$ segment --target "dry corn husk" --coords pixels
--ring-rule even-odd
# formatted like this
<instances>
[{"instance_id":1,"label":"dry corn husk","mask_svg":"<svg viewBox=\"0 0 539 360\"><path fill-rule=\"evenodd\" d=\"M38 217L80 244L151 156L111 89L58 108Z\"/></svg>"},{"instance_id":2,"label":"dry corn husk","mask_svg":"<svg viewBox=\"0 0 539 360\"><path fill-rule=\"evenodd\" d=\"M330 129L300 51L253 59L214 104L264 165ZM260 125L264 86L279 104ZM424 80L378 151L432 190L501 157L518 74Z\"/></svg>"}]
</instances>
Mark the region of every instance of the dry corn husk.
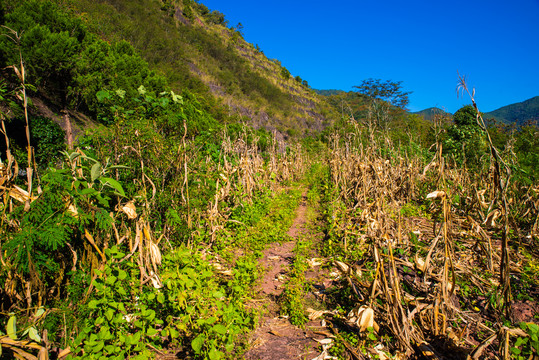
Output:
<instances>
[{"instance_id":1,"label":"dry corn husk","mask_svg":"<svg viewBox=\"0 0 539 360\"><path fill-rule=\"evenodd\" d=\"M215 269L218 272L223 275L228 276L232 276L233 274L233 272L231 270L223 268L221 264L219 263L211 263L211 264Z\"/></svg>"},{"instance_id":2,"label":"dry corn husk","mask_svg":"<svg viewBox=\"0 0 539 360\"><path fill-rule=\"evenodd\" d=\"M327 310L315 310L311 308L307 308L306 310L308 314L308 318L311 320L315 320L325 314L331 314L334 312Z\"/></svg>"},{"instance_id":3,"label":"dry corn husk","mask_svg":"<svg viewBox=\"0 0 539 360\"><path fill-rule=\"evenodd\" d=\"M122 207L122 211L127 215L129 219L136 219L137 217L136 208L133 202L131 201Z\"/></svg>"},{"instance_id":4,"label":"dry corn husk","mask_svg":"<svg viewBox=\"0 0 539 360\"><path fill-rule=\"evenodd\" d=\"M322 265L322 259L317 258L313 258L311 259L307 259L307 263L308 263L310 267L313 267Z\"/></svg>"},{"instance_id":5,"label":"dry corn husk","mask_svg":"<svg viewBox=\"0 0 539 360\"><path fill-rule=\"evenodd\" d=\"M497 209L495 209L489 213L483 223L491 227L495 227L496 225L495 221L501 214L501 212Z\"/></svg>"},{"instance_id":6,"label":"dry corn husk","mask_svg":"<svg viewBox=\"0 0 539 360\"><path fill-rule=\"evenodd\" d=\"M374 310L368 306L362 305L363 306L357 307L350 312L348 316L349 321L355 324L360 328L360 332L364 332L369 328L374 328L375 331L378 331L379 327L374 320Z\"/></svg>"},{"instance_id":7,"label":"dry corn husk","mask_svg":"<svg viewBox=\"0 0 539 360\"><path fill-rule=\"evenodd\" d=\"M25 190L21 188L14 184L10 191L10 196L16 200L22 203L26 202L28 200L33 201L37 198L36 197L30 196L28 192Z\"/></svg>"},{"instance_id":8,"label":"dry corn husk","mask_svg":"<svg viewBox=\"0 0 539 360\"><path fill-rule=\"evenodd\" d=\"M160 265L162 260L162 256L160 251L158 245L150 241L149 244L150 255L153 263L157 264L155 265Z\"/></svg>"},{"instance_id":9,"label":"dry corn husk","mask_svg":"<svg viewBox=\"0 0 539 360\"><path fill-rule=\"evenodd\" d=\"M414 258L415 265L417 269L424 272L426 268L426 265L425 260L419 257L417 253Z\"/></svg>"},{"instance_id":10,"label":"dry corn husk","mask_svg":"<svg viewBox=\"0 0 539 360\"><path fill-rule=\"evenodd\" d=\"M433 199L441 199L445 197L446 195L447 194L443 191L439 190L432 192L427 195L426 198L428 199L432 198Z\"/></svg>"},{"instance_id":11,"label":"dry corn husk","mask_svg":"<svg viewBox=\"0 0 539 360\"><path fill-rule=\"evenodd\" d=\"M348 273L349 267L348 265L340 261L335 261L335 263L340 270L345 273Z\"/></svg>"},{"instance_id":12,"label":"dry corn husk","mask_svg":"<svg viewBox=\"0 0 539 360\"><path fill-rule=\"evenodd\" d=\"M159 289L163 287L163 285L157 274L155 274L152 270L150 273L150 279L154 288Z\"/></svg>"},{"instance_id":13,"label":"dry corn husk","mask_svg":"<svg viewBox=\"0 0 539 360\"><path fill-rule=\"evenodd\" d=\"M78 211L75 205L74 204L70 204L67 209L67 212L75 218L78 218L79 214L78 215Z\"/></svg>"}]
</instances>

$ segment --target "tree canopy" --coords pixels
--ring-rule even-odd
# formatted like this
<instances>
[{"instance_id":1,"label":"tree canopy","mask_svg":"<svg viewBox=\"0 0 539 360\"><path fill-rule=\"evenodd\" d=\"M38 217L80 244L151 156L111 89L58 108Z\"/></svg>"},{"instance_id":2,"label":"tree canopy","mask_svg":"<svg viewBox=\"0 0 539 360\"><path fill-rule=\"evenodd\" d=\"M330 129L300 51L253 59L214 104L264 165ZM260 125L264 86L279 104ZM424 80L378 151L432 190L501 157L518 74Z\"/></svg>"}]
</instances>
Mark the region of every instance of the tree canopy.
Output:
<instances>
[{"instance_id":1,"label":"tree canopy","mask_svg":"<svg viewBox=\"0 0 539 360\"><path fill-rule=\"evenodd\" d=\"M397 107L405 109L409 102L408 96L413 92L407 92L402 89L402 81L384 80L370 78L362 81L361 85L353 87L357 89L357 92L372 98L386 101Z\"/></svg>"}]
</instances>

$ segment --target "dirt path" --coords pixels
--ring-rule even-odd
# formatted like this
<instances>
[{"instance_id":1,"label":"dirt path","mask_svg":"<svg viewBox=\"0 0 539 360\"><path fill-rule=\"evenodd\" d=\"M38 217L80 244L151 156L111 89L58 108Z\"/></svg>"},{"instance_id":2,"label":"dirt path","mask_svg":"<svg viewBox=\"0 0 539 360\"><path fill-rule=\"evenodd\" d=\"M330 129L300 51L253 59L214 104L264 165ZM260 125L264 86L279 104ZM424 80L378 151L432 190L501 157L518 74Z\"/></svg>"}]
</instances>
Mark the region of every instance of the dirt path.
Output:
<instances>
[{"instance_id":1,"label":"dirt path","mask_svg":"<svg viewBox=\"0 0 539 360\"><path fill-rule=\"evenodd\" d=\"M246 360L271 360L306 359L311 360L319 355L318 344L313 338L321 338L314 333L318 328L322 329L319 322L310 322L302 329L291 324L286 318L279 316L279 307L278 300L283 290L289 269L294 259L294 249L297 238L307 231L307 206L305 192L302 201L298 208L295 220L288 233L294 240L282 244L276 243L271 244L263 253L263 257L260 261L260 266L266 269L266 273L260 286L258 305L262 309L263 315L261 319L259 328L255 330L251 337L251 348L245 355Z\"/></svg>"}]
</instances>

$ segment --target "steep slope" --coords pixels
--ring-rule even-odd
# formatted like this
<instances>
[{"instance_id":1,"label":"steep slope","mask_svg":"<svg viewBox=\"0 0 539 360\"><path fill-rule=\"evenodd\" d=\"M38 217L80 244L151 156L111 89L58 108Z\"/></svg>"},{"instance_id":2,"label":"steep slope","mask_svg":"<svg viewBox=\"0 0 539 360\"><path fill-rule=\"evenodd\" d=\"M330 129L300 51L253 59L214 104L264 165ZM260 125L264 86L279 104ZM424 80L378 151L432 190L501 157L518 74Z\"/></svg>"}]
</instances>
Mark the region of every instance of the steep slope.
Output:
<instances>
[{"instance_id":1,"label":"steep slope","mask_svg":"<svg viewBox=\"0 0 539 360\"><path fill-rule=\"evenodd\" d=\"M221 111L238 119L269 130L276 130L286 136L301 135L318 131L331 124L334 114L329 106L298 77L294 78L277 60L269 60L260 49L245 41L239 29L229 27L224 15L216 11L210 11L205 5L189 0L173 1L144 0L135 2L124 0L80 0L71 2L71 8L86 18L105 39L126 39L136 48L155 70L167 77L175 90L187 88L206 97L211 94L215 102L210 106L215 113Z\"/></svg>"},{"instance_id":2,"label":"steep slope","mask_svg":"<svg viewBox=\"0 0 539 360\"><path fill-rule=\"evenodd\" d=\"M524 101L504 106L496 110L484 114L488 118L493 118L499 121L506 123L516 123L517 125L521 125L531 120L539 120L539 96L537 96Z\"/></svg>"}]
</instances>

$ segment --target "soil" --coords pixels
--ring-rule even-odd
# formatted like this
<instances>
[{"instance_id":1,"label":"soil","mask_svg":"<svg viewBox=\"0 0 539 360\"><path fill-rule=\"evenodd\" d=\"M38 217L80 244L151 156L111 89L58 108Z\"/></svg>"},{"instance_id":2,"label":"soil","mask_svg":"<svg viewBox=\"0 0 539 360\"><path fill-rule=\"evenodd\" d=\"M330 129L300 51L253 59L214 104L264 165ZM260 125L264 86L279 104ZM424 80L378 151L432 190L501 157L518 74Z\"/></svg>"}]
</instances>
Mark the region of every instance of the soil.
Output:
<instances>
[{"instance_id":1,"label":"soil","mask_svg":"<svg viewBox=\"0 0 539 360\"><path fill-rule=\"evenodd\" d=\"M279 315L279 297L283 290L288 271L294 260L294 249L297 238L307 232L306 224L307 220L306 212L307 208L305 193L302 202L298 208L295 220L287 234L294 240L283 243L273 243L265 250L260 261L260 266L267 270L259 289L259 298L255 303L261 308L262 314L258 327L253 333L250 340L250 348L245 354L244 358L248 360L270 360L309 359L315 358L320 354L319 345L314 339L321 339L325 337L315 333L324 329L319 321L311 321L305 325L303 329L291 324L287 318Z\"/></svg>"}]
</instances>

